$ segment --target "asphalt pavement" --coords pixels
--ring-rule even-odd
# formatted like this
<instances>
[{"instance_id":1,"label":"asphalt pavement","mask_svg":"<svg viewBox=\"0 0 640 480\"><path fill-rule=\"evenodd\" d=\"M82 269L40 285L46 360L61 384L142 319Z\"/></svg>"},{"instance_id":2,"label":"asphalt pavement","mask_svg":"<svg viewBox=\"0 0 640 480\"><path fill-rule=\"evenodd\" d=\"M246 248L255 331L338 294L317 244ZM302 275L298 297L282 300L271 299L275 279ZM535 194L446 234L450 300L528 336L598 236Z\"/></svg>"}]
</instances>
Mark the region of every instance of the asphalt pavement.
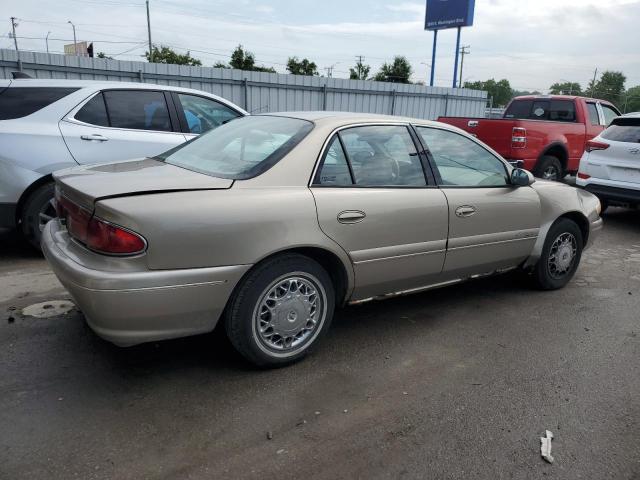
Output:
<instances>
[{"instance_id":1,"label":"asphalt pavement","mask_svg":"<svg viewBox=\"0 0 640 480\"><path fill-rule=\"evenodd\" d=\"M0 235L0 479L230 479L253 478L332 479L345 478L470 479L640 479L640 212L612 208L605 216L605 230L592 249L586 251L575 279L563 291L535 292L518 275L506 275L406 297L345 308L338 312L328 336L311 357L293 366L271 371L254 370L233 351L222 332L122 349L105 342L90 331L78 310L46 318L24 316L21 309L36 303L69 299L41 257L8 233ZM540 437L552 430L553 465L540 457Z\"/></svg>"}]
</instances>

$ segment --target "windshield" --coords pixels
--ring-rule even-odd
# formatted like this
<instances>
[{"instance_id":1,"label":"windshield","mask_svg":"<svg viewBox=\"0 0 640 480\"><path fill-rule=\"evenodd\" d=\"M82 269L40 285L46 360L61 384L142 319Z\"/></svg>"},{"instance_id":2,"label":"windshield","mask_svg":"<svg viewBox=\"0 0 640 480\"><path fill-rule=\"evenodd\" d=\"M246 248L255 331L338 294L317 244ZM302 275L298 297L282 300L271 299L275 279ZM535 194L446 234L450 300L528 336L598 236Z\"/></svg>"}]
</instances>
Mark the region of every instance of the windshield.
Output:
<instances>
[{"instance_id":1,"label":"windshield","mask_svg":"<svg viewBox=\"0 0 640 480\"><path fill-rule=\"evenodd\" d=\"M259 175L274 165L298 144L313 129L313 123L299 119L275 116L246 116L229 122L193 140L168 151L156 158L176 166L212 176L239 180L251 178Z\"/></svg>"}]
</instances>

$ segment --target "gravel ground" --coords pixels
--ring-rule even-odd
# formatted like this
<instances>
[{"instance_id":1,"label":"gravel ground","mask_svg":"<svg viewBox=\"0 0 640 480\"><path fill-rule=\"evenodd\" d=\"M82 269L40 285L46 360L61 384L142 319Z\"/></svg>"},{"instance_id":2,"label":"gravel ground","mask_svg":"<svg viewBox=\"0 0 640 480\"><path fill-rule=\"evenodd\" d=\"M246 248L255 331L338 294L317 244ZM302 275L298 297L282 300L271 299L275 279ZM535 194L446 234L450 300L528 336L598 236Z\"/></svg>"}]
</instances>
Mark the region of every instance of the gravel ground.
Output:
<instances>
[{"instance_id":1,"label":"gravel ground","mask_svg":"<svg viewBox=\"0 0 640 480\"><path fill-rule=\"evenodd\" d=\"M0 479L45 479L329 478L476 478L639 479L640 471L640 212L613 208L605 216L605 230L592 249L586 252L574 282L560 292L531 291L519 276L509 275L401 298L346 308L338 312L330 333L312 357L291 367L269 371L252 370L227 344L224 332L122 349L100 340L86 327L78 310L48 318L25 317L20 310L30 304L68 298L43 260L8 233L0 236ZM554 432L552 465L540 458L540 439L546 429Z\"/></svg>"}]
</instances>

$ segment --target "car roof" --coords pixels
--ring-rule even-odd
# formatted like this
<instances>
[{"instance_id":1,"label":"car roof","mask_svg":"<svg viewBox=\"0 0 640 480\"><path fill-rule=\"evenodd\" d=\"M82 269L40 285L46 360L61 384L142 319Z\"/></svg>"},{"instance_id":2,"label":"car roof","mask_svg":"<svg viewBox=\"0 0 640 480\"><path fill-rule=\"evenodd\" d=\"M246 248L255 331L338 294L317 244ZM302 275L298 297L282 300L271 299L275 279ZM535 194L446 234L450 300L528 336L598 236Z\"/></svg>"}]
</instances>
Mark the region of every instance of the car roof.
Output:
<instances>
[{"instance_id":1,"label":"car roof","mask_svg":"<svg viewBox=\"0 0 640 480\"><path fill-rule=\"evenodd\" d=\"M373 122L384 123L412 123L424 125L436 126L454 131L458 131L459 129L446 124L429 120L408 117L366 113L335 111L289 111L287 112L265 113L257 116L281 116L311 121L315 123L328 124L335 124L335 126L345 125L357 123L369 123Z\"/></svg>"},{"instance_id":2,"label":"car roof","mask_svg":"<svg viewBox=\"0 0 640 480\"><path fill-rule=\"evenodd\" d=\"M64 79L7 79L5 80L0 80L0 87L5 87L9 85L13 88L18 87L54 87L89 88L97 90L108 89L135 89L166 90L203 95L207 95L228 105L235 109L247 114L243 109L229 100L214 94L201 90L187 88L169 85L164 85L148 83L112 81L90 80Z\"/></svg>"}]
</instances>

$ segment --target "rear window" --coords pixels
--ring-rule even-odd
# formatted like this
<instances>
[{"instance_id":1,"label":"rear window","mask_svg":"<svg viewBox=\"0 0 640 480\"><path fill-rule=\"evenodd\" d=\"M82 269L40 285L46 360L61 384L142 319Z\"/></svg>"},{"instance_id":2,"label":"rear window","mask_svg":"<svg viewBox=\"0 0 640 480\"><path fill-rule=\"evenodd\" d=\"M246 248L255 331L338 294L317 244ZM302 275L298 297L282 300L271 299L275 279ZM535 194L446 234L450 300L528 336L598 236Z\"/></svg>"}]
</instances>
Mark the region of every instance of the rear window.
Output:
<instances>
[{"instance_id":1,"label":"rear window","mask_svg":"<svg viewBox=\"0 0 640 480\"><path fill-rule=\"evenodd\" d=\"M640 118L618 118L604 131L600 134L601 138L613 141L632 143L640 143Z\"/></svg>"},{"instance_id":2,"label":"rear window","mask_svg":"<svg viewBox=\"0 0 640 480\"><path fill-rule=\"evenodd\" d=\"M538 120L544 120L568 122L576 122L575 103L570 100L559 100L537 99L535 100L513 101L505 113L504 118Z\"/></svg>"},{"instance_id":3,"label":"rear window","mask_svg":"<svg viewBox=\"0 0 640 480\"><path fill-rule=\"evenodd\" d=\"M176 166L212 176L239 180L255 177L273 166L297 145L313 128L313 123L305 120L286 117L270 116L248 116L231 121L167 152L156 158Z\"/></svg>"},{"instance_id":4,"label":"rear window","mask_svg":"<svg viewBox=\"0 0 640 480\"><path fill-rule=\"evenodd\" d=\"M30 115L72 93L78 90L78 88L58 87L11 87L0 93L0 120L16 119Z\"/></svg>"}]
</instances>

